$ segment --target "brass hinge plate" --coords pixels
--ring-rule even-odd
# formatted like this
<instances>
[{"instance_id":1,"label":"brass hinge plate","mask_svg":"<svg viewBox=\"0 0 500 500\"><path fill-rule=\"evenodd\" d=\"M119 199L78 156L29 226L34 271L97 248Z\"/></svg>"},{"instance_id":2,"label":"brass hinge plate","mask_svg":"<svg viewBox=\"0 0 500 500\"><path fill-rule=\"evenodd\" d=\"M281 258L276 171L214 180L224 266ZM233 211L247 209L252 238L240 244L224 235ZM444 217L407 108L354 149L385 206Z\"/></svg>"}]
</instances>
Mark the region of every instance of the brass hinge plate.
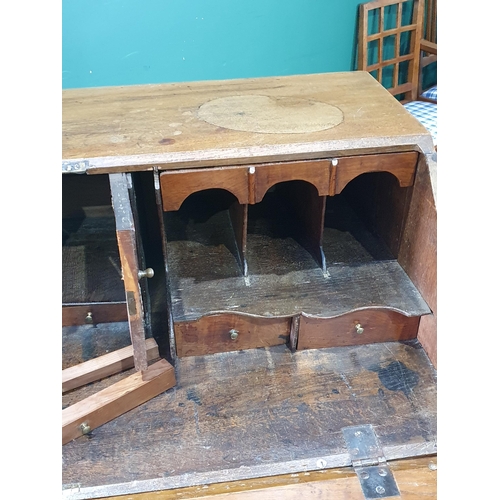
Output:
<instances>
[{"instance_id":1,"label":"brass hinge plate","mask_svg":"<svg viewBox=\"0 0 500 500\"><path fill-rule=\"evenodd\" d=\"M391 470L387 463L381 447L372 425L361 425L342 428L343 437L346 443L353 467L359 479L365 499L369 500L400 496L399 490Z\"/></svg>"}]
</instances>

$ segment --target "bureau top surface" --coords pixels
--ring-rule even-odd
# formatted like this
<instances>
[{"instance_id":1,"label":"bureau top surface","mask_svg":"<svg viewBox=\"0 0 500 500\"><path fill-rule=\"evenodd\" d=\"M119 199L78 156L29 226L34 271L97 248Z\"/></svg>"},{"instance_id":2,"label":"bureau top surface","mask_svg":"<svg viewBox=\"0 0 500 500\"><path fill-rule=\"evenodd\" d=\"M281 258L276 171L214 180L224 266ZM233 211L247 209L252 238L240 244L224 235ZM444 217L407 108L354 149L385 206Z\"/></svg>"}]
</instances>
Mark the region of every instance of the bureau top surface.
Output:
<instances>
[{"instance_id":1,"label":"bureau top surface","mask_svg":"<svg viewBox=\"0 0 500 500\"><path fill-rule=\"evenodd\" d=\"M233 165L273 161L285 161L378 152L405 151L419 149L426 153L432 150L432 141L426 129L370 75L364 72L345 72L281 77L79 89L64 90L62 97L62 163L87 160L87 171L102 172L147 170L157 166L161 169Z\"/></svg>"}]
</instances>

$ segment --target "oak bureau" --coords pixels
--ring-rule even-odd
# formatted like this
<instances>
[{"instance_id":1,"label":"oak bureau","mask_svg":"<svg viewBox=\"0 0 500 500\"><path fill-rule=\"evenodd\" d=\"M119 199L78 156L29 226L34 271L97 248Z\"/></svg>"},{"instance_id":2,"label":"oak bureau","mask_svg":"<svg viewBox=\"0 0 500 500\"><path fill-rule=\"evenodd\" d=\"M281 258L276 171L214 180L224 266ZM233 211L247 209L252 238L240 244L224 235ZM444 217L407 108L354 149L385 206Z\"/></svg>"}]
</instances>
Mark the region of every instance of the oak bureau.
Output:
<instances>
[{"instance_id":1,"label":"oak bureau","mask_svg":"<svg viewBox=\"0 0 500 500\"><path fill-rule=\"evenodd\" d=\"M157 293L163 296L162 315L165 323L168 369L182 358L284 345L294 355L306 350L418 340L435 365L436 325L435 280L435 154L430 134L367 72L347 72L233 80L63 90L62 184L78 193L78 186L90 183L89 191L110 190L116 234L114 253L122 276L114 277L124 289L110 299L116 309L92 309L92 300L67 300L72 324L113 321L128 321L131 341L130 362L146 381L150 366L151 309ZM148 270L147 252L161 254L163 269ZM161 277L161 291L147 287L147 277ZM72 438L85 431L80 420ZM175 386L175 378L157 389Z\"/></svg>"}]
</instances>

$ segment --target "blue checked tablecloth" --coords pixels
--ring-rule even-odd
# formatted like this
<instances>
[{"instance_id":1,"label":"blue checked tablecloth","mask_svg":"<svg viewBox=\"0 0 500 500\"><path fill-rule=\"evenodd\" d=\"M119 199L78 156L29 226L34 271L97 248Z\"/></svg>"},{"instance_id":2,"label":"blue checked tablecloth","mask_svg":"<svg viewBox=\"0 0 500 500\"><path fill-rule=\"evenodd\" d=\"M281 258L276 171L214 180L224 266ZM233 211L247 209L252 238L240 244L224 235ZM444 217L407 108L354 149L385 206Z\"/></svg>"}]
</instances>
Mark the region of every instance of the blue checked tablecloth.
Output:
<instances>
[{"instance_id":1,"label":"blue checked tablecloth","mask_svg":"<svg viewBox=\"0 0 500 500\"><path fill-rule=\"evenodd\" d=\"M437 104L423 101L414 101L404 104L404 107L427 128L431 135L435 146L437 145Z\"/></svg>"},{"instance_id":2,"label":"blue checked tablecloth","mask_svg":"<svg viewBox=\"0 0 500 500\"><path fill-rule=\"evenodd\" d=\"M422 93L422 97L423 97L437 101L437 86L438 85L434 86Z\"/></svg>"}]
</instances>

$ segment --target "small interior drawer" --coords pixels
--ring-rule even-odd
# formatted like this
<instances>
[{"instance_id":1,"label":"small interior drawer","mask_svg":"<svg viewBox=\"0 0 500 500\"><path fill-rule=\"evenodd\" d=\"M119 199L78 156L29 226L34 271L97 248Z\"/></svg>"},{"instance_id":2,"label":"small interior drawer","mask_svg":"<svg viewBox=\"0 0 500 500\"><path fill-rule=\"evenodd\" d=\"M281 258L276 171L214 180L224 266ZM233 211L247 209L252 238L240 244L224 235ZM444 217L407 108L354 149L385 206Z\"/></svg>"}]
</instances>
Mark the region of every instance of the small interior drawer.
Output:
<instances>
[{"instance_id":1,"label":"small interior drawer","mask_svg":"<svg viewBox=\"0 0 500 500\"><path fill-rule=\"evenodd\" d=\"M393 310L381 309L364 309L331 318L317 318L301 316L299 326L297 350L344 346L406 340L416 339L420 317L416 316L408 317Z\"/></svg>"},{"instance_id":2,"label":"small interior drawer","mask_svg":"<svg viewBox=\"0 0 500 500\"><path fill-rule=\"evenodd\" d=\"M226 313L205 316L195 321L176 322L174 328L177 353L178 357L204 355L219 352L233 351L278 345L286 343L289 339L291 322L291 318L265 318Z\"/></svg>"}]
</instances>

